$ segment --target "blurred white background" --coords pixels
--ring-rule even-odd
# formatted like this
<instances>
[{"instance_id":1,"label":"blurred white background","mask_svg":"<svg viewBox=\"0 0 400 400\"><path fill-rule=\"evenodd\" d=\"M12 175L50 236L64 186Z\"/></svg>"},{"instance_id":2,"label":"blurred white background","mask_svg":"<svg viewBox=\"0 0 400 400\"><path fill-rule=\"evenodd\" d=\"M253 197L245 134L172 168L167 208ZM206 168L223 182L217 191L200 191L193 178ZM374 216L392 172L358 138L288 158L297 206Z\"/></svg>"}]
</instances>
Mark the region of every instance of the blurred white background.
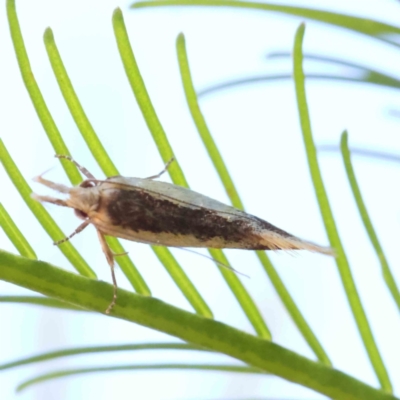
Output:
<instances>
[{"instance_id":1,"label":"blurred white background","mask_svg":"<svg viewBox=\"0 0 400 400\"><path fill-rule=\"evenodd\" d=\"M48 61L42 38L45 28L50 26L71 80L93 126L119 170L126 176L145 177L159 172L163 165L130 89L117 50L111 22L112 12L118 5L122 9L134 52L155 108L192 189L225 202L229 202L196 131L187 108L180 79L175 46L177 34L184 33L195 86L199 90L225 80L264 73L291 72L290 60L266 60L268 51L291 51L299 18L272 13L215 8L163 8L128 10L129 2L76 0L65 2L19 0L16 8L34 74L52 115L74 158L98 177L102 177L66 107ZM301 237L322 244L328 244L311 183L300 131L292 81L244 86L203 97L200 104L207 121L243 199L247 211ZM1 399L112 399L168 400L173 399L320 399L324 396L278 378L209 372L134 372L84 375L40 384L18 395L13 391L22 380L52 370L78 367L159 362L229 362L228 357L190 352L152 352L144 351L71 357L0 373ZM274 265L333 362L334 366L372 385L378 386L347 304L334 260L321 256L302 252L297 255L271 254ZM379 265L356 210L339 153L320 153L319 159L334 214L371 326L398 395L400 391L399 313L382 279ZM170 341L175 339L158 332L101 315L52 310L31 306L1 304L0 363L46 351L76 346ZM316 144L338 144L342 130L348 128L350 145L397 153L400 149L400 121L387 112L400 106L396 90L333 82L307 81L307 92ZM5 8L0 14L0 48L2 71L0 78L0 136L27 180L54 166L47 176L54 181L68 182L40 123L21 79L9 33ZM396 279L400 284L399 253L400 216L399 165L353 157L353 164L372 219ZM345 30L308 21L304 44L305 51L352 60L398 76L400 54L395 48ZM251 276L242 280L258 305L273 334L274 341L313 359L314 355L295 328L253 252L231 250L226 252L233 267ZM212 261L175 249L174 253L213 311L216 318L253 334L252 329ZM73 270L22 201L4 171L0 167L1 201L41 259L69 270ZM153 295L184 309L192 310L148 246L124 241L124 245L151 288ZM335 1L325 1L322 8L371 18L398 24L399 2ZM73 239L73 243L95 270L100 280L111 281L109 268L100 249L94 229L89 228ZM66 234L72 232L79 223L70 210L46 206ZM21 288L0 281L0 294L30 294ZM1 248L16 253L8 238L0 231ZM320 1L293 1L284 3L320 7ZM116 271L120 287L131 288L121 272ZM43 188L32 183L33 190L43 194ZM306 70L313 71L313 64L306 63Z\"/></svg>"}]
</instances>

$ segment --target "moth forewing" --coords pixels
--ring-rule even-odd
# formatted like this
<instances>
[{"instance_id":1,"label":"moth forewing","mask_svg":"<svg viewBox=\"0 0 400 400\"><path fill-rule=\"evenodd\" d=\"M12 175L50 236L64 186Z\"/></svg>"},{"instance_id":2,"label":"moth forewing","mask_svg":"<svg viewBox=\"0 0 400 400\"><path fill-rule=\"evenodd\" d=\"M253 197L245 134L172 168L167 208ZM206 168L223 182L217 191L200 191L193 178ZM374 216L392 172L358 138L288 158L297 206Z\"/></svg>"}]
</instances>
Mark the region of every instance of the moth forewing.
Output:
<instances>
[{"instance_id":1,"label":"moth forewing","mask_svg":"<svg viewBox=\"0 0 400 400\"><path fill-rule=\"evenodd\" d=\"M179 247L230 248L253 250L307 250L324 254L333 255L333 251L329 248L305 241L259 218L196 192L173 184L153 180L161 175L167 167L159 174L146 179L117 176L98 181L85 169L68 157L64 157L75 163L88 179L84 181L78 186L70 188L47 180L40 177L36 179L39 183L69 195L68 199L62 200L47 196L32 195L37 200L73 208L78 217L85 221L67 240L89 224L93 224L97 230L102 249L111 268L114 287L114 297L105 313L109 313L116 302L117 288L114 272L114 256L103 236L108 235L139 242L164 246Z\"/></svg>"},{"instance_id":2,"label":"moth forewing","mask_svg":"<svg viewBox=\"0 0 400 400\"><path fill-rule=\"evenodd\" d=\"M99 218L93 217L92 221L100 230L107 230L109 234L131 240L168 246L187 247L227 248L261 250L296 250L305 249L326 254L332 254L330 249L300 239L284 231L261 219L196 192L179 186L163 182L152 181L135 178L114 177L102 182L99 187L102 193L102 208L97 211Z\"/></svg>"}]
</instances>

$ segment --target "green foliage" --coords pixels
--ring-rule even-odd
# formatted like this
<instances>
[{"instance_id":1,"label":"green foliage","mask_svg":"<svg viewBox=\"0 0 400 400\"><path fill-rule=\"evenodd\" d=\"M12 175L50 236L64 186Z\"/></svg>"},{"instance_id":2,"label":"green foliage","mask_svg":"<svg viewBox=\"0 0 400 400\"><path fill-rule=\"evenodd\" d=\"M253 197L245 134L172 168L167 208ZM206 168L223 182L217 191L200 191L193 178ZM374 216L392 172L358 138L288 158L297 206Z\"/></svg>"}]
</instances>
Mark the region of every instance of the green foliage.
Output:
<instances>
[{"instance_id":1,"label":"green foliage","mask_svg":"<svg viewBox=\"0 0 400 400\"><path fill-rule=\"evenodd\" d=\"M394 399L391 382L375 341L353 279L349 263L344 252L321 176L312 134L304 81L302 44L305 28L302 24L297 31L294 44L293 67L299 117L311 176L325 226L331 245L337 253L336 261L349 304L365 347L381 386L381 391L369 386L346 374L331 367L330 359L305 319L265 252L256 251L258 258L299 331L319 361L312 361L272 342L270 331L256 304L238 277L229 269L219 268L222 275L257 334L251 335L214 320L212 311L169 250L159 246L152 246L153 250L196 313L189 313L152 297L149 287L130 258L126 256L117 257L117 261L136 293L120 289L112 316L164 332L180 339L186 343L134 344L60 350L0 365L0 371L31 363L80 354L119 351L172 349L176 350L211 351L228 355L242 362L241 366L233 365L162 364L109 367L105 366L56 371L30 379L20 385L19 390L40 382L60 377L86 373L154 369L197 369L240 373L273 374L317 391L333 399L348 400L375 400ZM96 275L69 241L61 245L60 249L81 275L70 273L37 259L34 251L0 203L0 224L21 255L17 256L0 250L0 279L40 293L47 297L21 296L0 296L0 302L25 303L81 311L103 313L111 298L112 286L96 280ZM175 157L175 161L168 170L174 183L185 187L189 186L158 117L147 90L131 46L121 10L116 9L113 16L114 32L118 49L126 75L145 121L162 158L166 162ZM375 21L312 9L237 1L166 1L136 2L132 8L165 6L194 5L246 8L261 11L285 13L304 17L343 27L392 44L388 37L388 33L399 34L400 29ZM44 35L46 50L61 92L75 122L93 156L106 175L120 175L97 135L82 106L64 66L51 29L47 28ZM243 210L242 201L203 116L193 82L183 33L177 39L177 56L188 107L199 134L233 205ZM18 20L14 0L7 0L7 10L11 35L23 81L44 129L57 155L70 153L55 123L32 72ZM45 209L30 197L32 191L0 139L0 160L21 196L54 242L65 236ZM346 134L342 136L343 159L356 202L371 240L380 260L385 280L396 303L400 309L400 297L398 289L366 210L351 164ZM367 74L358 81L398 87L398 81L365 67ZM72 184L81 183L81 178L75 166L62 160L62 164ZM210 254L219 262L229 265L229 261L222 251L210 249ZM116 238L107 238L115 253L125 253L124 249Z\"/></svg>"}]
</instances>

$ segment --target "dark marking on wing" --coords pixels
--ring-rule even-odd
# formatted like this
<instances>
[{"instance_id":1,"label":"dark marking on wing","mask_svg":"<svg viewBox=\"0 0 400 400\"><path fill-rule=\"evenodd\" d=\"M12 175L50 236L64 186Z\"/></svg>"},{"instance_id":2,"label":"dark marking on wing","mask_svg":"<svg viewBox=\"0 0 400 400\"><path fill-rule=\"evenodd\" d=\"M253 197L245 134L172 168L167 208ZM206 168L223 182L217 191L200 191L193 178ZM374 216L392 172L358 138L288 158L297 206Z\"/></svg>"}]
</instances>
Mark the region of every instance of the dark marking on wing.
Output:
<instances>
[{"instance_id":1,"label":"dark marking on wing","mask_svg":"<svg viewBox=\"0 0 400 400\"><path fill-rule=\"evenodd\" d=\"M245 214L243 217L228 213L221 214L216 211L203 208L191 207L184 204L174 202L165 197L155 196L145 190L121 190L116 191L107 205L107 211L113 224L134 231L146 231L154 233L168 233L176 235L192 235L200 241L206 241L215 238L222 238L226 243L233 242L248 243L245 247L253 249L269 249L265 246L257 245L257 230L269 230L288 238L293 236L261 219Z\"/></svg>"}]
</instances>

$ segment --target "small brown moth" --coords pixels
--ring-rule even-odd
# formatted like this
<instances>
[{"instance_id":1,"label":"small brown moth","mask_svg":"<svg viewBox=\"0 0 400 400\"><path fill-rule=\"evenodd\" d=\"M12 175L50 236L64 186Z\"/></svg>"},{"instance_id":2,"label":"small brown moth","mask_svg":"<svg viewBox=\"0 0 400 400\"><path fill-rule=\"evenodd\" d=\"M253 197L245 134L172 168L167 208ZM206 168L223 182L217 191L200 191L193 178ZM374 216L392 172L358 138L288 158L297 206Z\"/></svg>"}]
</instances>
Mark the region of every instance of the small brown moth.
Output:
<instances>
[{"instance_id":1,"label":"small brown moth","mask_svg":"<svg viewBox=\"0 0 400 400\"><path fill-rule=\"evenodd\" d=\"M36 200L73 208L77 216L84 221L71 235L53 244L58 245L68 240L92 223L96 228L102 249L111 268L114 291L113 299L105 312L109 314L116 302L117 296L117 285L114 270L114 257L118 255L113 253L106 242L104 235L108 235L148 244L177 247L228 248L254 250L299 250L303 249L333 256L332 250L298 238L257 217L186 188L165 182L156 181L168 168L173 158L159 174L144 179L115 176L100 180L96 179L90 172L68 156L56 154L56 158L64 158L74 163L86 178L79 186L71 187L49 181L40 176L34 180L57 191L70 195L66 200L34 194L31 195Z\"/></svg>"}]
</instances>

